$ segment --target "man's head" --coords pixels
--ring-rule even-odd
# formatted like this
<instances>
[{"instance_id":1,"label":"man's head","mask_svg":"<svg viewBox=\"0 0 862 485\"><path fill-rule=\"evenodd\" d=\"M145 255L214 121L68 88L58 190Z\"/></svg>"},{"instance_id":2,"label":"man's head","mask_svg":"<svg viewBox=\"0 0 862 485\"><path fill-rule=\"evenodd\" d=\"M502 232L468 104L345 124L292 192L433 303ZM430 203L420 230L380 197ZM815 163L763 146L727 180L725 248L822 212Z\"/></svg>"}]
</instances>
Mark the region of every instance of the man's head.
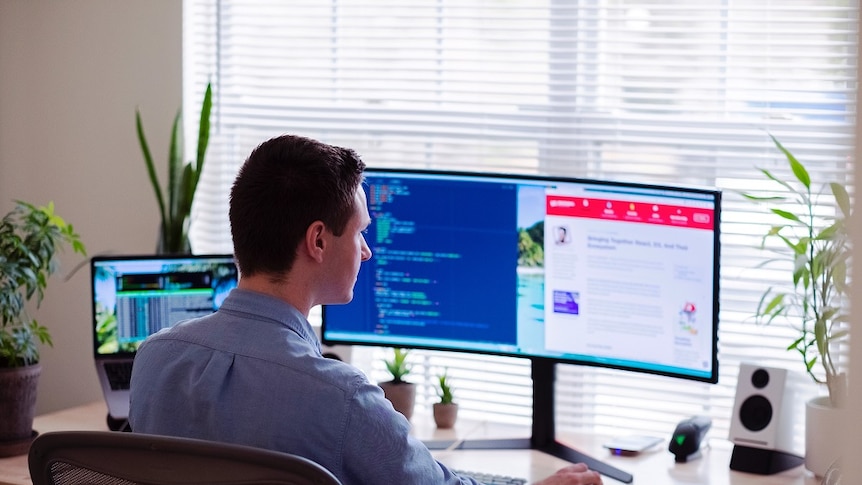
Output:
<instances>
[{"instance_id":1,"label":"man's head","mask_svg":"<svg viewBox=\"0 0 862 485\"><path fill-rule=\"evenodd\" d=\"M268 140L254 149L238 173L231 191L229 216L236 260L242 275L247 276L263 273L273 276L287 273L294 264L299 244L305 240L308 228L318 220L335 236L341 236L357 210L357 191L361 191L362 175L365 165L354 151L302 137L285 135Z\"/></svg>"}]
</instances>

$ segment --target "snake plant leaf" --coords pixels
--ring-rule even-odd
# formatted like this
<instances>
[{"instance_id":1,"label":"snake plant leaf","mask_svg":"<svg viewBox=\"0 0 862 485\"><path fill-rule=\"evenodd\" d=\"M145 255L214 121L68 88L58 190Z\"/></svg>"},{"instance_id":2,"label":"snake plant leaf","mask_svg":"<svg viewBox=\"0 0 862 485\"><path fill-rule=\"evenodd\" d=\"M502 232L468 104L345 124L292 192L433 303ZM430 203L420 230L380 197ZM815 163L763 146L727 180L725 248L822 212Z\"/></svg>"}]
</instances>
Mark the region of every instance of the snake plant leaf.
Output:
<instances>
[{"instance_id":1,"label":"snake plant leaf","mask_svg":"<svg viewBox=\"0 0 862 485\"><path fill-rule=\"evenodd\" d=\"M212 106L212 86L208 83L206 89L201 111L199 127L197 151L195 172L199 175L195 179L193 190L196 189L197 181L202 171L210 134L210 118Z\"/></svg>"},{"instance_id":2,"label":"snake plant leaf","mask_svg":"<svg viewBox=\"0 0 862 485\"><path fill-rule=\"evenodd\" d=\"M178 111L173 120L168 160L168 184L169 204L168 225L175 225L177 218L182 217L179 204L182 195L178 193L179 187L179 181L183 168L183 158L181 118L181 112Z\"/></svg>"},{"instance_id":3,"label":"snake plant leaf","mask_svg":"<svg viewBox=\"0 0 862 485\"><path fill-rule=\"evenodd\" d=\"M164 221L166 217L165 205L164 198L153 160L144 131L141 117L140 110L136 108L136 125L138 138L144 158L150 181L155 193L160 212L161 219Z\"/></svg>"},{"instance_id":4,"label":"snake plant leaf","mask_svg":"<svg viewBox=\"0 0 862 485\"><path fill-rule=\"evenodd\" d=\"M197 175L191 164L187 164L183 170L179 186L180 190L178 195L182 196L178 202L179 209L187 213L190 212L193 201L193 197L195 192L195 182Z\"/></svg>"}]
</instances>

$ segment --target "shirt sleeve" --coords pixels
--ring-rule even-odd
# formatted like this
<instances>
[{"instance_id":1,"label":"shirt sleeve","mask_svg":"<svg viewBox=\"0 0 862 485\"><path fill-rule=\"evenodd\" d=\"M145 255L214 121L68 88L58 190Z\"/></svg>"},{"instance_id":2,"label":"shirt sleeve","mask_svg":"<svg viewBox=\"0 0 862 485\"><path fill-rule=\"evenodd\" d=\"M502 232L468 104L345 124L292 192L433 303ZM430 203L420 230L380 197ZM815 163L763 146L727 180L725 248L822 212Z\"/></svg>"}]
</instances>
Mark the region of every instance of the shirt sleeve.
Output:
<instances>
[{"instance_id":1,"label":"shirt sleeve","mask_svg":"<svg viewBox=\"0 0 862 485\"><path fill-rule=\"evenodd\" d=\"M344 471L347 483L394 483L424 485L481 485L471 478L459 476L435 460L425 445L409 433L410 425L407 419L393 408L378 386L366 382L358 388L349 403L349 418L346 424L343 457Z\"/></svg>"}]
</instances>

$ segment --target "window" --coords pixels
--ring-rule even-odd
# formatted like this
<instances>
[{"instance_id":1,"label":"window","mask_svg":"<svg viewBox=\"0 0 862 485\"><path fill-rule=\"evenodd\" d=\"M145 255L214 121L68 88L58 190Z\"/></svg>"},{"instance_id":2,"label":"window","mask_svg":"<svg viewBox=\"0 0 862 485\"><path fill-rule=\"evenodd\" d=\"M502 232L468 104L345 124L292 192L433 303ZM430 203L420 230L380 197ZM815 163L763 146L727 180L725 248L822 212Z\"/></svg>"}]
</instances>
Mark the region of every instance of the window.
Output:
<instances>
[{"instance_id":1,"label":"window","mask_svg":"<svg viewBox=\"0 0 862 485\"><path fill-rule=\"evenodd\" d=\"M195 252L231 251L226 197L237 169L253 147L267 138L289 132L356 149L370 166L400 166L538 173L713 186L724 190L721 275L720 382L715 386L593 368L562 367L558 372L558 425L563 429L616 433L638 430L665 435L681 418L700 413L713 417L712 437L727 437L739 361L790 368L794 387L809 396L821 391L804 375L797 355L785 350L796 334L784 326L759 327L750 321L763 287L787 284L786 273L756 267L765 256L758 244L771 221L763 208L741 198L738 192L765 187L758 166L789 176L786 163L766 134L773 133L807 165L815 180L851 183L856 82L857 2L834 0L745 1L631 0L333 0L326 2L307 0L187 0L185 15L185 113L196 113L207 80L215 86L214 131L195 209L191 236ZM418 405L434 401L433 377L447 366L465 416L529 423L529 366L524 362L460 354L415 352L414 382L423 383ZM385 378L379 353L364 360L372 379ZM804 423L801 406L796 411L800 449ZM195 116L186 116L187 132L194 133Z\"/></svg>"}]
</instances>

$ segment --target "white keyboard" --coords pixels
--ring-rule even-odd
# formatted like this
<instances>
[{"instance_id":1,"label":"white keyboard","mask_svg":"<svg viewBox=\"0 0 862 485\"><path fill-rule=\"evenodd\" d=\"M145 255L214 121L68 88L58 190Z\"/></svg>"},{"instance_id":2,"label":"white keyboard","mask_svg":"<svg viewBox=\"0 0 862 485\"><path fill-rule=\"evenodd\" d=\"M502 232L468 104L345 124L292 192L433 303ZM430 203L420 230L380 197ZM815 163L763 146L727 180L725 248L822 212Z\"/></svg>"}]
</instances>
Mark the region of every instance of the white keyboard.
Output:
<instances>
[{"instance_id":1,"label":"white keyboard","mask_svg":"<svg viewBox=\"0 0 862 485\"><path fill-rule=\"evenodd\" d=\"M526 485L527 479L488 473L460 470L452 470L460 475L472 477L474 479L486 485Z\"/></svg>"}]
</instances>

